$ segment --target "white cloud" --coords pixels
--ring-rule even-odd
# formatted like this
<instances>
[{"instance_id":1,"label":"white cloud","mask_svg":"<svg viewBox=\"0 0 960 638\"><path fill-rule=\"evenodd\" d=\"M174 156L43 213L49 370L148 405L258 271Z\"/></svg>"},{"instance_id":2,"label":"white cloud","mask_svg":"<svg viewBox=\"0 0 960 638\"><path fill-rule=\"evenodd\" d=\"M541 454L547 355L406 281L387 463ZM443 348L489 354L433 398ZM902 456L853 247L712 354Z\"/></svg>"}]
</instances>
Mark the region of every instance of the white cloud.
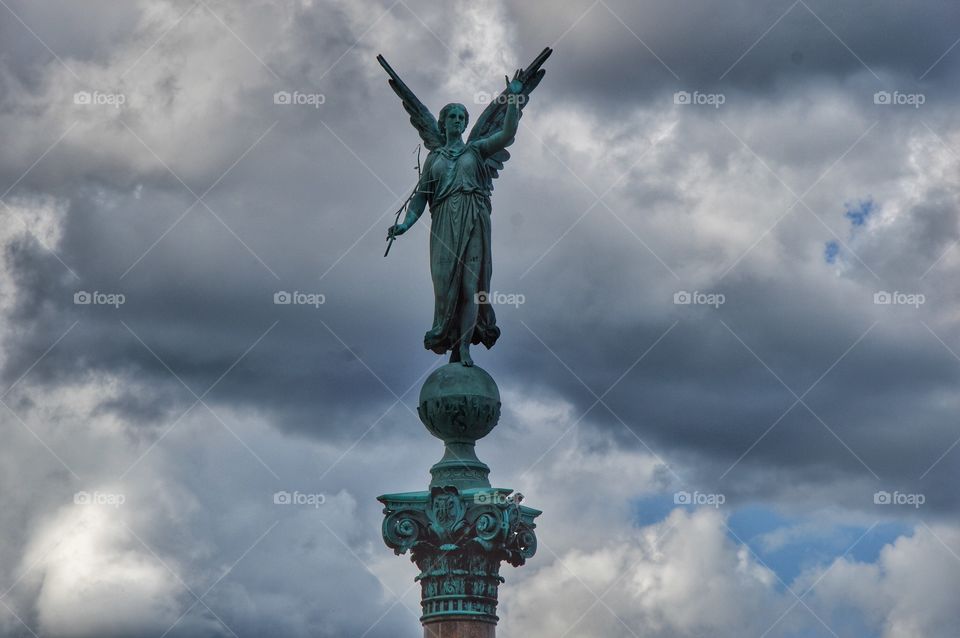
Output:
<instances>
[{"instance_id":1,"label":"white cloud","mask_svg":"<svg viewBox=\"0 0 960 638\"><path fill-rule=\"evenodd\" d=\"M509 611L502 622L504 632L533 638L567 636L627 636L636 635L672 637L765 635L773 637L811 636L834 632L843 638L861 636L945 638L952 635L960 616L954 601L960 584L960 560L953 554L960 545L960 532L955 528L940 527L936 533L952 548L943 547L931 532L922 527L884 547L875 563L865 563L846 558L810 569L788 586L805 602L800 603L768 568L728 534L722 514L708 508L691 512L675 509L664 521L634 531L625 542L592 544L589 524L585 524L579 546L535 559L548 562L528 578L508 580L505 597Z\"/></svg>"},{"instance_id":2,"label":"white cloud","mask_svg":"<svg viewBox=\"0 0 960 638\"><path fill-rule=\"evenodd\" d=\"M145 632L163 632L175 622L183 605L182 587L176 578L145 548L139 545L127 528L122 506L69 504L65 506L33 536L16 573L29 572L25 586L31 586L35 592L37 631L49 635L72 637L96 635L109 636L125 636Z\"/></svg>"},{"instance_id":3,"label":"white cloud","mask_svg":"<svg viewBox=\"0 0 960 638\"><path fill-rule=\"evenodd\" d=\"M957 593L960 589L960 529L952 525L929 526L921 524L908 536L902 536L883 548L875 564L859 562L842 557L825 569L819 568L798 577L798 588L805 588L820 579L812 593L814 609L837 622L844 622L844 613L852 610L865 618L882 638L906 638L916 636L935 638L954 636L960 620L960 609L956 604Z\"/></svg>"}]
</instances>

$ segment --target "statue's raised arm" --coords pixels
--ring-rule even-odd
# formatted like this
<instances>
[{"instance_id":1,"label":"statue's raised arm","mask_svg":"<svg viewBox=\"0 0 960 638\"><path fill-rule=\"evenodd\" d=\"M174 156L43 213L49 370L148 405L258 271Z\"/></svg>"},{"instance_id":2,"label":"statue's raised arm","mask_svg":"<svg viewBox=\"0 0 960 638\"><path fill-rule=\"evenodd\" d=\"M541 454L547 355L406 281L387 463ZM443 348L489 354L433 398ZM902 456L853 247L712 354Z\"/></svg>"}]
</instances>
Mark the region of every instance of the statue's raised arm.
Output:
<instances>
[{"instance_id":1,"label":"statue's raised arm","mask_svg":"<svg viewBox=\"0 0 960 638\"><path fill-rule=\"evenodd\" d=\"M546 47L527 68L516 72L514 82L519 83L519 88L512 92L509 82L507 89L494 98L481 114L470 133L468 142L479 142L483 140L489 140L484 150L489 152L486 159L489 178L488 187L493 190L492 180L499 176L499 172L510 157L510 153L504 149L511 144L524 107L529 101L530 95L545 75L545 70L541 68L543 64L552 53L552 48ZM517 124L508 122L511 108L516 112ZM514 125L504 130L507 123Z\"/></svg>"},{"instance_id":2,"label":"statue's raised arm","mask_svg":"<svg viewBox=\"0 0 960 638\"><path fill-rule=\"evenodd\" d=\"M488 349L493 346L500 333L489 297L492 265L490 238L492 180L498 177L510 155L506 149L514 140L522 110L546 72L541 67L553 51L546 47L527 68L517 71L502 92L491 100L476 122L465 144L462 137L470 118L466 106L458 103L446 104L436 118L400 78L381 55L376 58L390 76L389 85L398 96L429 152L417 185L407 202L405 219L388 228L388 240L392 241L416 223L428 205L431 211L430 262L435 298L433 327L424 336L424 347L439 354L451 353L451 361L473 366L469 345L483 343Z\"/></svg>"}]
</instances>

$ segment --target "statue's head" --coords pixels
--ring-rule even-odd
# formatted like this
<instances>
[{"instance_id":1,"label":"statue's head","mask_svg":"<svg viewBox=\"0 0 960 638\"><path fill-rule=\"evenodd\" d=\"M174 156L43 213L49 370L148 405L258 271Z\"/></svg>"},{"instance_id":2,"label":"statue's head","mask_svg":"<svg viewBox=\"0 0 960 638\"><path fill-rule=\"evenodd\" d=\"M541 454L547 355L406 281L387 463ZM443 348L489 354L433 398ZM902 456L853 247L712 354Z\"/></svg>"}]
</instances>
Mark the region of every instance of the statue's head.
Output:
<instances>
[{"instance_id":1,"label":"statue's head","mask_svg":"<svg viewBox=\"0 0 960 638\"><path fill-rule=\"evenodd\" d=\"M448 128L462 134L466 129L469 120L469 116L466 108L463 104L457 103L451 103L446 105L441 109L438 120L438 125L441 135L446 136Z\"/></svg>"}]
</instances>

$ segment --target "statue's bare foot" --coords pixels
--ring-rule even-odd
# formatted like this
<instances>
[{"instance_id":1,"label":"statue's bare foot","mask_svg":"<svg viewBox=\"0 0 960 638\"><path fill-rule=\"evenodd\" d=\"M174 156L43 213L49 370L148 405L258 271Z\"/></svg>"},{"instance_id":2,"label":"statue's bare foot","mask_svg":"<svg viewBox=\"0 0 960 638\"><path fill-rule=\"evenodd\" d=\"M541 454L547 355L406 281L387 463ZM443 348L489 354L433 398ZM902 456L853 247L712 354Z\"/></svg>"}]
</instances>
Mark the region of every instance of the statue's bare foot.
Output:
<instances>
[{"instance_id":1,"label":"statue's bare foot","mask_svg":"<svg viewBox=\"0 0 960 638\"><path fill-rule=\"evenodd\" d=\"M459 348L454 348L451 352L449 363L456 363L461 361L461 354Z\"/></svg>"},{"instance_id":2,"label":"statue's bare foot","mask_svg":"<svg viewBox=\"0 0 960 638\"><path fill-rule=\"evenodd\" d=\"M458 350L460 350L458 358L463 365L471 368L474 364L469 352L469 346L463 346Z\"/></svg>"}]
</instances>

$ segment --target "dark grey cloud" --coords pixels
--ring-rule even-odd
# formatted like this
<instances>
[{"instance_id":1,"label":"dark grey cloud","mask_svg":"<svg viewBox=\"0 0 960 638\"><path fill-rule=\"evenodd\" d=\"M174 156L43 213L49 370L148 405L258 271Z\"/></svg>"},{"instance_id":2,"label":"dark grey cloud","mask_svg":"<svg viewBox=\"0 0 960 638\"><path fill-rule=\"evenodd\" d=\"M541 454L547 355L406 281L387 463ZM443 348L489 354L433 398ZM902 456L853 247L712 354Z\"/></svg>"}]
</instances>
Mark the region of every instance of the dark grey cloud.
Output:
<instances>
[{"instance_id":1,"label":"dark grey cloud","mask_svg":"<svg viewBox=\"0 0 960 638\"><path fill-rule=\"evenodd\" d=\"M874 489L921 490L929 497L923 514L956 523L955 389L958 379L955 278L957 228L956 121L949 110L957 57L949 54L922 80L918 79L952 43L956 9L942 3L879 4L852 10L822 3L798 3L726 76L719 77L791 5L787 3L690 3L632 6L596 4L558 44L494 193L494 289L523 294L526 304L497 308L503 336L495 349L475 357L521 405L501 430L518 441L501 472L520 482L560 476L566 453L552 444L582 414L583 452L624 465L657 454L637 491L696 486L724 491L735 504L765 503L799 511L835 506L857 517L876 514L870 499ZM2 21L0 124L8 140L0 150L0 184L17 184L4 199L3 379L9 403L80 476L113 481L155 443L126 489L174 491L184 499L131 523L139 530L171 515L177 523L143 539L162 556L182 558L181 547L200 546L190 585L208 584L276 518L257 498L305 477L322 485L338 508L326 523L371 563L378 557L376 492L419 487L439 452L412 414L420 378L439 360L420 346L432 308L427 257L427 216L382 259L385 230L413 182L414 132L373 58L381 51L428 105L471 100L469 90L499 89L499 76L473 80L500 60L478 46L471 7L396 4L367 34L364 30L390 6L210 2L193 10L152 49L147 49L191 3L88 7L67 31L49 5L10 4L79 76L78 81L14 20ZM363 633L353 615L323 616L375 591L393 603L374 575L361 569L341 592L324 587L325 606L309 608L292 590L309 591L316 568L350 574L355 564L313 519L291 515L261 555L243 566L210 605L254 633L269 619L289 618L278 635ZM24 478L55 486L38 502L16 494L2 529L14 528L0 560L10 566L59 517L77 482L22 427L15 448L50 463ZM506 65L522 63L561 35L590 5L502 7ZM921 109L876 106L872 93L887 87L929 95ZM719 110L673 105L676 90L724 91L728 100ZM124 91L123 108L84 108L72 102L79 90ZM102 469L78 432L96 426L99 445L115 433L115 460ZM724 293L719 309L672 303L680 290ZM925 294L921 308L874 305L880 290ZM120 308L74 304L80 290L125 294ZM321 107L274 105L275 91L321 93ZM276 291L320 293L319 308L273 304ZM863 226L852 226L844 205L870 199L877 207ZM182 635L216 632L209 617L192 616ZM410 625L409 613L397 607L378 631ZM280 601L263 616L243 613L250 599ZM681 79L674 78L610 12L622 18ZM813 16L813 11L882 78L880 82ZM157 601L192 601L159 585ZM533 419L528 403L561 410ZM835 264L824 259L827 242L839 242ZM30 620L53 626L41 603ZM519 472L544 454L533 475ZM180 417L209 388L203 405Z\"/></svg>"},{"instance_id":2,"label":"dark grey cloud","mask_svg":"<svg viewBox=\"0 0 960 638\"><path fill-rule=\"evenodd\" d=\"M513 6L519 42L559 41L556 67L563 69L548 90L576 101L617 110L679 90L728 91L741 94L746 99L778 94L787 86L807 84L816 79L841 80L866 74L879 90L889 85L938 92L950 92L948 79L956 74L957 58L945 54L957 38L950 25L956 22L958 9L933 0L895 4L879 3L854 7L827 2L752 2L706 3L691 1L639 4L627 2L582 3L562 11L545 12L535 5Z\"/></svg>"}]
</instances>

